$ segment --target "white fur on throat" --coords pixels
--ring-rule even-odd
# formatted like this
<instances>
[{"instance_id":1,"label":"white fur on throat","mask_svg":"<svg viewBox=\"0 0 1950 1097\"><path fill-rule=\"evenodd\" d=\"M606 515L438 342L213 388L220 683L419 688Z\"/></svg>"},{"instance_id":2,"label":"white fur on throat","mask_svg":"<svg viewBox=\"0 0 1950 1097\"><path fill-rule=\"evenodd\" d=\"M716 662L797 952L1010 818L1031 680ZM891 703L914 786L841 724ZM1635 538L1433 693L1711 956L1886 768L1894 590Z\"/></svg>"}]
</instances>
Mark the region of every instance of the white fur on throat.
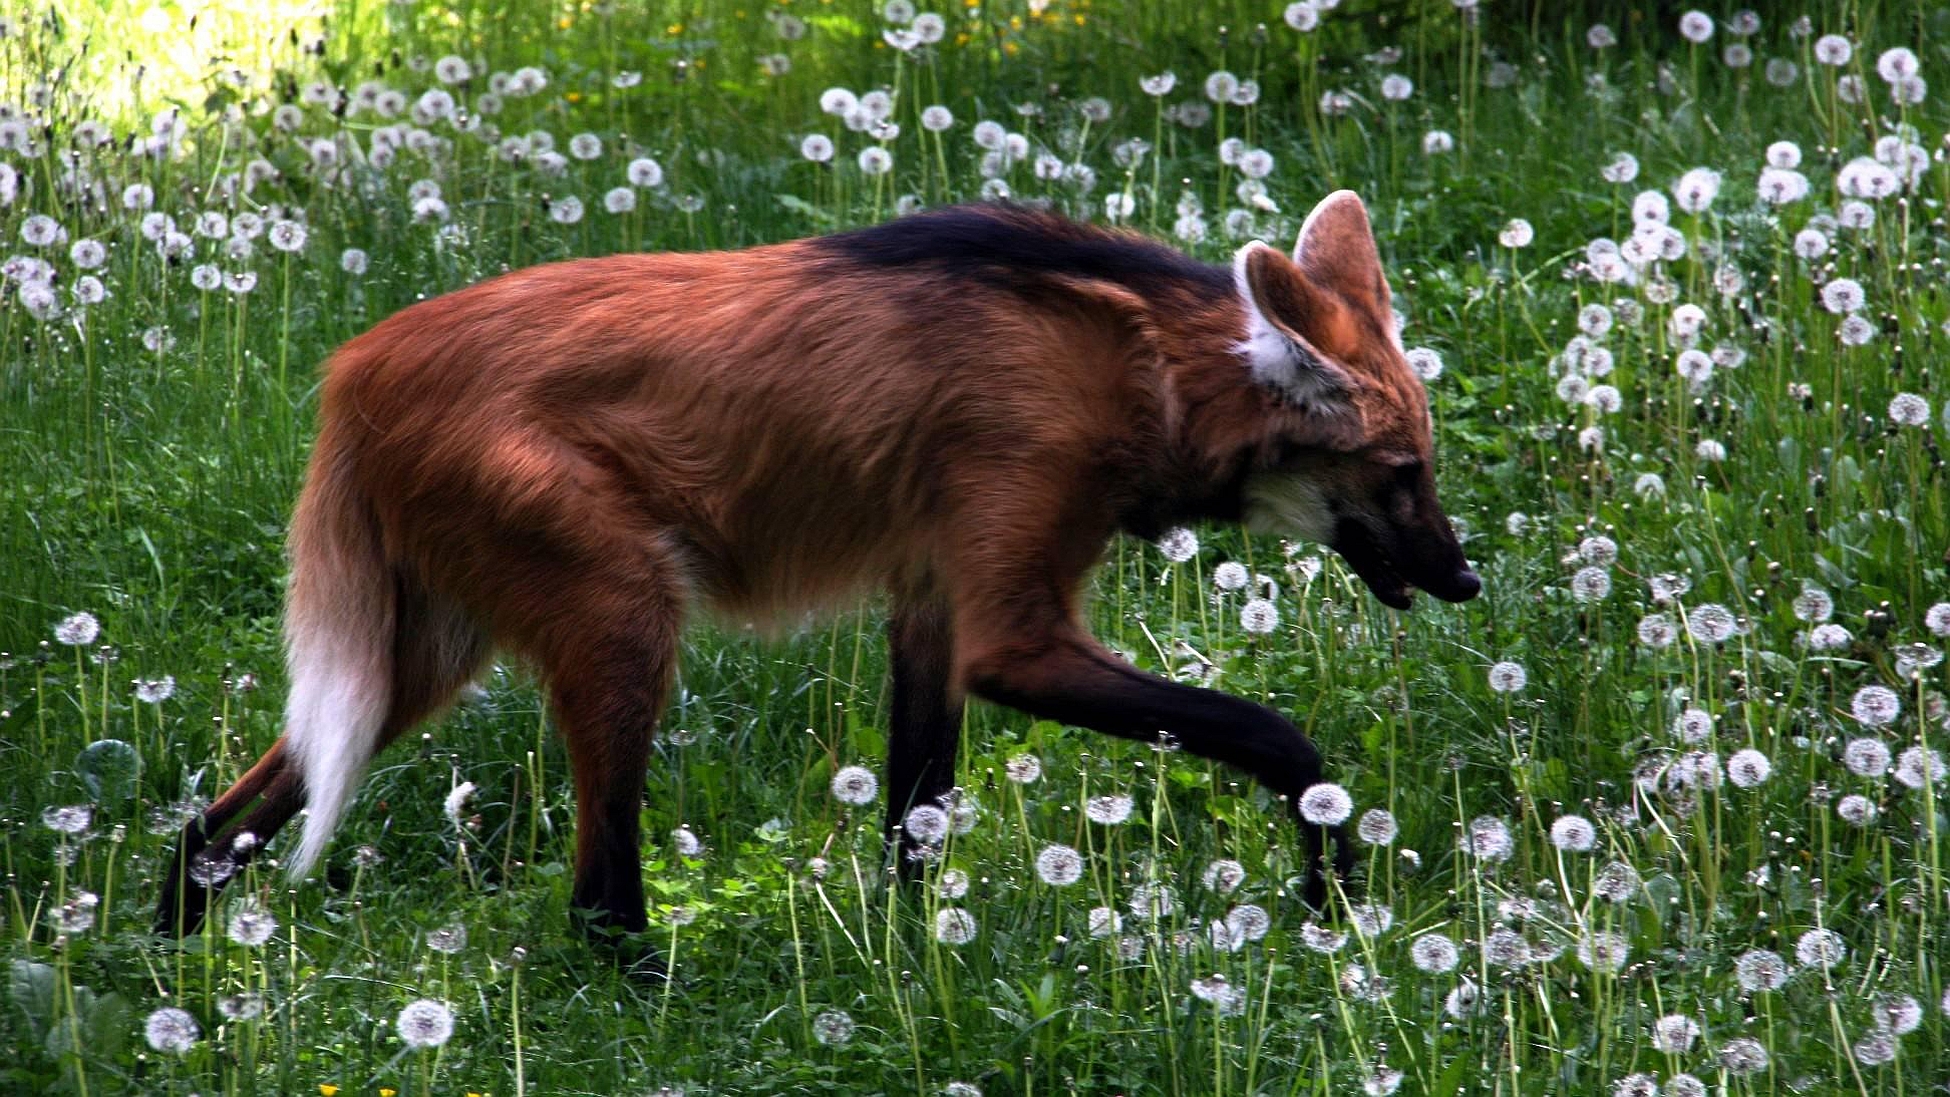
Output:
<instances>
[{"instance_id":1,"label":"white fur on throat","mask_svg":"<svg viewBox=\"0 0 1950 1097\"><path fill-rule=\"evenodd\" d=\"M1262 242L1254 241L1237 250L1232 264L1236 291L1247 319L1246 337L1231 348L1245 360L1255 382L1281 392L1297 403L1328 405L1339 394L1339 387L1310 352L1269 321L1259 308L1248 281L1247 261L1254 249L1266 247Z\"/></svg>"},{"instance_id":2,"label":"white fur on throat","mask_svg":"<svg viewBox=\"0 0 1950 1097\"><path fill-rule=\"evenodd\" d=\"M1334 519L1323 489L1311 478L1301 473L1275 470L1255 474L1246 481L1244 525L1251 531L1326 543L1332 539Z\"/></svg>"}]
</instances>

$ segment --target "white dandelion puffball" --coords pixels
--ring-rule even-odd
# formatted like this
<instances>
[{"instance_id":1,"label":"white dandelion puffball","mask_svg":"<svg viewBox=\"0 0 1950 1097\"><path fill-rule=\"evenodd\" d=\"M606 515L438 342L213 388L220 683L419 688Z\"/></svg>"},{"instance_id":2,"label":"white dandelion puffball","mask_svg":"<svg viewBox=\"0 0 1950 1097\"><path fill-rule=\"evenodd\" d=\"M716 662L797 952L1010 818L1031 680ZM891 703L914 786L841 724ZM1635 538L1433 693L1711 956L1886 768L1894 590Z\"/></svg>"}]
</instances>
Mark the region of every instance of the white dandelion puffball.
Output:
<instances>
[{"instance_id":1,"label":"white dandelion puffball","mask_svg":"<svg viewBox=\"0 0 1950 1097\"><path fill-rule=\"evenodd\" d=\"M1364 812L1356 826L1356 832L1363 842L1373 845L1388 845L1393 843L1399 834L1399 825L1392 813L1380 808L1373 808Z\"/></svg>"},{"instance_id":2,"label":"white dandelion puffball","mask_svg":"<svg viewBox=\"0 0 1950 1097\"><path fill-rule=\"evenodd\" d=\"M844 767L835 773L831 783L831 790L834 797L844 803L852 805L864 805L874 800L878 792L877 779L871 771L861 766L853 765Z\"/></svg>"},{"instance_id":3,"label":"white dandelion puffball","mask_svg":"<svg viewBox=\"0 0 1950 1097\"><path fill-rule=\"evenodd\" d=\"M1438 933L1430 933L1417 938L1412 944L1410 950L1412 962L1418 970L1432 974L1441 974L1452 970L1458 965L1460 957L1458 948L1452 940Z\"/></svg>"},{"instance_id":4,"label":"white dandelion puffball","mask_svg":"<svg viewBox=\"0 0 1950 1097\"><path fill-rule=\"evenodd\" d=\"M1902 706L1899 696L1887 687L1873 685L1859 689L1851 700L1851 711L1856 720L1868 727L1880 727L1892 722L1901 714Z\"/></svg>"},{"instance_id":5,"label":"white dandelion puffball","mask_svg":"<svg viewBox=\"0 0 1950 1097\"><path fill-rule=\"evenodd\" d=\"M1444 366L1443 360L1438 352L1428 347L1415 347L1407 350L1404 356L1412 370L1420 380L1427 382L1435 380L1442 374Z\"/></svg>"},{"instance_id":6,"label":"white dandelion puffball","mask_svg":"<svg viewBox=\"0 0 1950 1097\"><path fill-rule=\"evenodd\" d=\"M254 904L249 904L236 911L232 916L229 924L228 935L237 944L247 947L258 947L267 942L276 932L278 924L274 916Z\"/></svg>"},{"instance_id":7,"label":"white dandelion puffball","mask_svg":"<svg viewBox=\"0 0 1950 1097\"><path fill-rule=\"evenodd\" d=\"M403 1042L414 1049L428 1049L440 1047L451 1037L454 1029L454 1018L452 1012L444 1003L428 999L420 999L410 1003L401 1010L396 1020L396 1030Z\"/></svg>"},{"instance_id":8,"label":"white dandelion puffball","mask_svg":"<svg viewBox=\"0 0 1950 1097\"><path fill-rule=\"evenodd\" d=\"M1129 795L1112 794L1093 797L1088 800L1085 806L1085 814L1090 821L1103 825L1120 825L1129 819L1134 806L1134 801Z\"/></svg>"},{"instance_id":9,"label":"white dandelion puffball","mask_svg":"<svg viewBox=\"0 0 1950 1097\"><path fill-rule=\"evenodd\" d=\"M189 1051L200 1036L200 1026L193 1016L183 1009L172 1007L163 1007L152 1012L146 1020L144 1028L146 1041L155 1051L183 1054Z\"/></svg>"},{"instance_id":10,"label":"white dandelion puffball","mask_svg":"<svg viewBox=\"0 0 1950 1097\"><path fill-rule=\"evenodd\" d=\"M1182 563L1190 560L1197 554L1199 547L1198 538L1191 530L1181 527L1166 532L1157 542L1158 548L1168 561L1175 563Z\"/></svg>"},{"instance_id":11,"label":"white dandelion puffball","mask_svg":"<svg viewBox=\"0 0 1950 1097\"><path fill-rule=\"evenodd\" d=\"M941 943L956 946L967 944L974 939L977 933L977 924L973 915L960 908L943 908L937 912L935 920L935 938Z\"/></svg>"},{"instance_id":12,"label":"white dandelion puffball","mask_svg":"<svg viewBox=\"0 0 1950 1097\"><path fill-rule=\"evenodd\" d=\"M952 821L948 812L932 804L918 804L909 810L902 823L903 828L910 837L924 845L937 846L945 841L951 829Z\"/></svg>"},{"instance_id":13,"label":"white dandelion puffball","mask_svg":"<svg viewBox=\"0 0 1950 1097\"><path fill-rule=\"evenodd\" d=\"M1760 751L1751 747L1734 752L1726 761L1726 768L1729 781L1737 787L1745 789L1754 788L1767 780L1772 771L1771 760Z\"/></svg>"},{"instance_id":14,"label":"white dandelion puffball","mask_svg":"<svg viewBox=\"0 0 1950 1097\"><path fill-rule=\"evenodd\" d=\"M1569 852L1586 852L1593 848L1596 840L1596 830L1589 820L1577 815L1565 815L1554 821L1550 829L1550 840L1556 848Z\"/></svg>"},{"instance_id":15,"label":"white dandelion puffball","mask_svg":"<svg viewBox=\"0 0 1950 1097\"><path fill-rule=\"evenodd\" d=\"M849 1014L841 1010L828 1010L817 1015L813 1020L812 1029L815 1037L823 1046L843 1046L851 1039L855 1029L855 1023Z\"/></svg>"},{"instance_id":16,"label":"white dandelion puffball","mask_svg":"<svg viewBox=\"0 0 1950 1097\"><path fill-rule=\"evenodd\" d=\"M1522 691L1527 684L1527 672L1522 665L1512 661L1500 661L1490 668L1488 678L1489 686L1493 691L1501 693L1514 693Z\"/></svg>"},{"instance_id":17,"label":"white dandelion puffball","mask_svg":"<svg viewBox=\"0 0 1950 1097\"><path fill-rule=\"evenodd\" d=\"M1076 883L1083 876L1084 862L1078 851L1067 845L1053 844L1044 848L1036 858L1035 869L1039 879L1052 886L1063 887Z\"/></svg>"},{"instance_id":18,"label":"white dandelion puffball","mask_svg":"<svg viewBox=\"0 0 1950 1097\"><path fill-rule=\"evenodd\" d=\"M1265 635L1272 633L1278 626L1279 614L1277 607L1272 601L1262 598L1256 598L1248 601L1241 607L1240 622L1242 630L1250 634Z\"/></svg>"},{"instance_id":19,"label":"white dandelion puffball","mask_svg":"<svg viewBox=\"0 0 1950 1097\"><path fill-rule=\"evenodd\" d=\"M1667 1054L1679 1055L1689 1051L1702 1033L1701 1026L1690 1017L1679 1013L1659 1018L1653 1025L1652 1041L1656 1049Z\"/></svg>"},{"instance_id":20,"label":"white dandelion puffball","mask_svg":"<svg viewBox=\"0 0 1950 1097\"><path fill-rule=\"evenodd\" d=\"M1830 929L1810 929L1796 940L1795 953L1797 963L1804 967L1831 967L1845 958L1847 950L1842 938Z\"/></svg>"},{"instance_id":21,"label":"white dandelion puffball","mask_svg":"<svg viewBox=\"0 0 1950 1097\"><path fill-rule=\"evenodd\" d=\"M1321 783L1308 788L1302 795L1299 802L1301 817L1311 824L1331 826L1341 824L1351 815L1353 808L1352 798L1342 786L1330 783Z\"/></svg>"}]
</instances>

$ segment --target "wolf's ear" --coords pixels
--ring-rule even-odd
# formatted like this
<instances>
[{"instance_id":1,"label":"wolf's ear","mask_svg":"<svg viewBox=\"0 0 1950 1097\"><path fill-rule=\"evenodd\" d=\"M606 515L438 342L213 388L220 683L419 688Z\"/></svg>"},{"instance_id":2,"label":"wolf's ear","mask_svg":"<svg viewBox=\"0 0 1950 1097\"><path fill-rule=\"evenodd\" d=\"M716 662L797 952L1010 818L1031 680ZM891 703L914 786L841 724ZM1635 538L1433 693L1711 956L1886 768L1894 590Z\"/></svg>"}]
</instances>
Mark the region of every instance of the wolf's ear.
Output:
<instances>
[{"instance_id":1,"label":"wolf's ear","mask_svg":"<svg viewBox=\"0 0 1950 1097\"><path fill-rule=\"evenodd\" d=\"M1390 293L1367 212L1360 197L1347 189L1330 194L1315 206L1302 225L1294 248L1295 261L1311 282L1342 297L1348 305L1377 319L1383 331L1392 330Z\"/></svg>"},{"instance_id":2,"label":"wolf's ear","mask_svg":"<svg viewBox=\"0 0 1950 1097\"><path fill-rule=\"evenodd\" d=\"M1233 264L1236 287L1247 315L1247 337L1235 348L1248 362L1254 379L1297 404L1334 405L1344 400L1353 382L1343 368L1332 361L1320 337L1336 338L1339 324L1336 314L1346 311L1344 306L1320 290L1292 260L1266 244L1254 240L1236 252Z\"/></svg>"}]
</instances>

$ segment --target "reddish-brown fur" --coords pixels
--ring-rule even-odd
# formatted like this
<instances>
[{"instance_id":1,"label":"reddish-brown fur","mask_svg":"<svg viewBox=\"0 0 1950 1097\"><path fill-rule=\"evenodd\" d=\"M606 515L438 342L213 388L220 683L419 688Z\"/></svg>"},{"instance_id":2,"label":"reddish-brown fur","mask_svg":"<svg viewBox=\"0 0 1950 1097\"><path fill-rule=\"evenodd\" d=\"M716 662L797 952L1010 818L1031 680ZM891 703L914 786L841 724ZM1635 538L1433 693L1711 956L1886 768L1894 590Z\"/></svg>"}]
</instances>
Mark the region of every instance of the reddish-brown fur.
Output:
<instances>
[{"instance_id":1,"label":"reddish-brown fur","mask_svg":"<svg viewBox=\"0 0 1950 1097\"><path fill-rule=\"evenodd\" d=\"M1246 767L1285 793L1320 765L1302 736L1265 710L1143 677L1089 639L1078 605L1090 569L1120 529L1150 535L1184 520L1239 517L1241 479L1292 458L1295 446L1326 462L1377 447L1429 457L1422 393L1377 323L1388 303L1340 272L1299 267L1268 249L1261 297L1360 382L1338 415L1297 407L1246 379L1237 353L1245 318L1237 296L1166 278L1143 286L1075 270L1017 272L1024 288L924 265L876 267L807 240L728 253L623 255L529 268L407 308L341 347L326 368L316 452L293 526L293 614L348 634L381 629L391 659L381 746L446 703L499 645L542 669L574 764L579 808L576 901L625 929L643 928L636 825L651 728L663 704L687 607L699 601L735 622L781 623L870 587L892 591L896 735L889 800L946 791L966 691L1139 738L1185 722L1187 748ZM282 742L187 835L179 870L258 793L267 797L253 823L264 839L296 809L297 773L283 763ZM364 571L380 578L347 595L340 577ZM203 908L172 879L165 903Z\"/></svg>"}]
</instances>

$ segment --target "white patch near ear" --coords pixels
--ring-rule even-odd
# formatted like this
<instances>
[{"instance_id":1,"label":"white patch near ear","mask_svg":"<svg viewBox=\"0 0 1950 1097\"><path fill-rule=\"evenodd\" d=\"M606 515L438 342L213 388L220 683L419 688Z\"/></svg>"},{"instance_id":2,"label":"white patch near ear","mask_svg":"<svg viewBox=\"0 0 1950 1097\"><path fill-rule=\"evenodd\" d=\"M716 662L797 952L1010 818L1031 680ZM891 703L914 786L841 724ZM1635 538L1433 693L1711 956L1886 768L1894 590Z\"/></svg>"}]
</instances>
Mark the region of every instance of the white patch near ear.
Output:
<instances>
[{"instance_id":1,"label":"white patch near ear","mask_svg":"<svg viewBox=\"0 0 1950 1097\"><path fill-rule=\"evenodd\" d=\"M1330 542L1335 520L1323 489L1315 480L1297 472L1267 471L1252 475L1246 483L1244 524L1250 531L1279 535L1292 536L1321 543Z\"/></svg>"},{"instance_id":2,"label":"white patch near ear","mask_svg":"<svg viewBox=\"0 0 1950 1097\"><path fill-rule=\"evenodd\" d=\"M1235 252L1233 267L1235 287L1247 319L1246 337L1231 348L1246 361L1255 382L1276 389L1298 403L1326 404L1339 394L1339 388L1325 373L1310 351L1272 324L1258 307L1247 280L1246 263L1253 249L1266 246L1255 240Z\"/></svg>"}]
</instances>

